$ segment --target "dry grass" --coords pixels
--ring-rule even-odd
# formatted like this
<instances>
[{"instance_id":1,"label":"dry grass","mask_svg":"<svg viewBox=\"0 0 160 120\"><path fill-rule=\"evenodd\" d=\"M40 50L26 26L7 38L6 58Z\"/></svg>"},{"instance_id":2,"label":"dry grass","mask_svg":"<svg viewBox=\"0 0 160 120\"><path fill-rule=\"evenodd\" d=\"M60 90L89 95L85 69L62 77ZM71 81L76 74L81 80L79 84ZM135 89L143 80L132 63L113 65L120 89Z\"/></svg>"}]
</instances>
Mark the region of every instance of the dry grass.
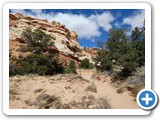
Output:
<instances>
[{"instance_id":1,"label":"dry grass","mask_svg":"<svg viewBox=\"0 0 160 120\"><path fill-rule=\"evenodd\" d=\"M135 97L137 97L138 92L146 87L144 86L146 85L142 84L140 85L129 85L126 87L130 92L131 90L131 95Z\"/></svg>"},{"instance_id":2,"label":"dry grass","mask_svg":"<svg viewBox=\"0 0 160 120\"><path fill-rule=\"evenodd\" d=\"M90 91L96 93L97 93L97 88L94 82L92 82L91 85L89 85L86 89L86 91Z\"/></svg>"},{"instance_id":3,"label":"dry grass","mask_svg":"<svg viewBox=\"0 0 160 120\"><path fill-rule=\"evenodd\" d=\"M34 108L41 109L57 109L61 108L62 104L61 106L61 102L59 98L60 97L58 97L54 95L50 95L42 93L42 94L39 95L36 99L36 101L31 101L30 99L26 100L25 99L25 104L29 106L34 106Z\"/></svg>"},{"instance_id":4,"label":"dry grass","mask_svg":"<svg viewBox=\"0 0 160 120\"><path fill-rule=\"evenodd\" d=\"M111 107L107 99L103 98L99 98L97 102L98 104L97 105L97 109L111 109Z\"/></svg>"},{"instance_id":5,"label":"dry grass","mask_svg":"<svg viewBox=\"0 0 160 120\"><path fill-rule=\"evenodd\" d=\"M39 93L43 91L43 90L44 89L41 88L34 90L35 93Z\"/></svg>"},{"instance_id":6,"label":"dry grass","mask_svg":"<svg viewBox=\"0 0 160 120\"><path fill-rule=\"evenodd\" d=\"M64 109L111 109L111 107L107 100L103 98L95 98L95 96L91 95L87 95L89 96L83 96L80 102L78 102L74 100L67 104L65 104L61 107Z\"/></svg>"},{"instance_id":7,"label":"dry grass","mask_svg":"<svg viewBox=\"0 0 160 120\"><path fill-rule=\"evenodd\" d=\"M124 89L121 87L117 89L117 93L121 94L122 93L124 92Z\"/></svg>"},{"instance_id":8,"label":"dry grass","mask_svg":"<svg viewBox=\"0 0 160 120\"><path fill-rule=\"evenodd\" d=\"M10 89L9 92L10 95L18 95L19 93L14 89Z\"/></svg>"},{"instance_id":9,"label":"dry grass","mask_svg":"<svg viewBox=\"0 0 160 120\"><path fill-rule=\"evenodd\" d=\"M9 100L18 100L21 99L17 96L20 95L20 93L18 93L18 91L12 88L12 89L9 90Z\"/></svg>"},{"instance_id":10,"label":"dry grass","mask_svg":"<svg viewBox=\"0 0 160 120\"><path fill-rule=\"evenodd\" d=\"M60 105L60 101L59 97L58 97L54 95L42 94L38 96L37 99L37 103L36 101L37 105L37 108L40 109L46 109L55 108L59 108L60 107L59 103Z\"/></svg>"}]
</instances>

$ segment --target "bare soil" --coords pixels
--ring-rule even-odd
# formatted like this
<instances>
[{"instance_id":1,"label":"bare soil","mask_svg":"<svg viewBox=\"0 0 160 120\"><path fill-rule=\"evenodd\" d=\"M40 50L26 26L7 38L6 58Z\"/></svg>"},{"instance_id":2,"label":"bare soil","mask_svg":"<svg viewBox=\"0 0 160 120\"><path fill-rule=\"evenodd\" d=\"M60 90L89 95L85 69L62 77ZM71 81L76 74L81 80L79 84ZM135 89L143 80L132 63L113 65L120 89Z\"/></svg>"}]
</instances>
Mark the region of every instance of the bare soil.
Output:
<instances>
[{"instance_id":1,"label":"bare soil","mask_svg":"<svg viewBox=\"0 0 160 120\"><path fill-rule=\"evenodd\" d=\"M113 87L113 85L111 85L110 79L112 79L108 76L107 78L100 77L102 78L92 79L93 74L95 74L94 68L93 70L88 70L80 69L78 70L77 71L78 75L70 74L60 74L52 76L39 76L35 75L19 76L10 77L10 81L9 96L10 106L9 104L10 109L60 109L58 108L72 109L76 108L81 109L111 109L139 109L139 107L134 98L129 91L125 91L122 93L117 93L117 88Z\"/></svg>"}]
</instances>

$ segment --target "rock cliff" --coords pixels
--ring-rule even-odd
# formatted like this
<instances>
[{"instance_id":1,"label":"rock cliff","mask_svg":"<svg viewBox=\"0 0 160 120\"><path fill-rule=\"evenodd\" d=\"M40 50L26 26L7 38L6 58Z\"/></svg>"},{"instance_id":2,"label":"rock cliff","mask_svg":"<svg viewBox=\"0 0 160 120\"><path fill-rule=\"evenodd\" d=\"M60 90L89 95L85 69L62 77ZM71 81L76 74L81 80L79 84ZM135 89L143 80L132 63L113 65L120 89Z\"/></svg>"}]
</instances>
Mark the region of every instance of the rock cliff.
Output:
<instances>
[{"instance_id":1,"label":"rock cliff","mask_svg":"<svg viewBox=\"0 0 160 120\"><path fill-rule=\"evenodd\" d=\"M21 54L17 49L22 45L26 43L25 42L22 38L21 35L24 29L25 29L28 27L32 28L30 29L35 29L39 28L45 32L46 34L50 34L54 39L53 40L55 44L54 45L53 49L58 53L60 61L61 64L66 65L68 64L70 60L74 60L76 62L80 62L82 59L87 58L91 61L89 62L93 62L91 58L92 58L92 55L88 52L83 49L79 44L77 40L78 35L73 31L71 31L64 26L66 25L59 24L61 23L55 21L49 22L46 20L35 18L23 15L24 14L14 13L16 14L10 13L9 16L9 30L10 48L10 56L15 55L13 56L17 56Z\"/></svg>"}]
</instances>

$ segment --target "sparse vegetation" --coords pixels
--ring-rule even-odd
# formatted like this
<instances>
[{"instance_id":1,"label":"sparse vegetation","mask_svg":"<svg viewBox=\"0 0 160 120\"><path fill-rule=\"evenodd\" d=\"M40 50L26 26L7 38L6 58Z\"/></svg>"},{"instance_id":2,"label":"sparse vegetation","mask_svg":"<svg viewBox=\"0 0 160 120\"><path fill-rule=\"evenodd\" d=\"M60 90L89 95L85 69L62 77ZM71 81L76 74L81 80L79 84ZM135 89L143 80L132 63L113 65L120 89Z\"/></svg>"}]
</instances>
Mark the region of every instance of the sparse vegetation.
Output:
<instances>
[{"instance_id":1,"label":"sparse vegetation","mask_svg":"<svg viewBox=\"0 0 160 120\"><path fill-rule=\"evenodd\" d=\"M39 93L43 91L43 90L44 89L41 88L34 90L35 93Z\"/></svg>"},{"instance_id":2,"label":"sparse vegetation","mask_svg":"<svg viewBox=\"0 0 160 120\"><path fill-rule=\"evenodd\" d=\"M90 91L96 93L97 93L97 89L95 83L93 82L92 81L91 85L89 85L86 89L86 91Z\"/></svg>"},{"instance_id":3,"label":"sparse vegetation","mask_svg":"<svg viewBox=\"0 0 160 120\"><path fill-rule=\"evenodd\" d=\"M124 92L124 88L122 87L121 87L117 89L117 93L121 94L122 93Z\"/></svg>"},{"instance_id":4,"label":"sparse vegetation","mask_svg":"<svg viewBox=\"0 0 160 120\"><path fill-rule=\"evenodd\" d=\"M55 108L57 109L61 107L61 102L59 98L60 97L58 97L54 95L43 94L45 93L41 94L37 97L36 101L31 101L30 99L26 100L25 99L25 104L27 104L29 106L34 106L38 109L54 109L52 108L56 109Z\"/></svg>"},{"instance_id":5,"label":"sparse vegetation","mask_svg":"<svg viewBox=\"0 0 160 120\"><path fill-rule=\"evenodd\" d=\"M126 88L130 91L131 91L132 96L137 97L138 92L146 87L145 86L144 84L136 85L132 85L134 84L126 86Z\"/></svg>"},{"instance_id":6,"label":"sparse vegetation","mask_svg":"<svg viewBox=\"0 0 160 120\"><path fill-rule=\"evenodd\" d=\"M100 98L99 98L97 102L98 104L97 109L111 109L111 107L108 101L106 100L108 99Z\"/></svg>"},{"instance_id":7,"label":"sparse vegetation","mask_svg":"<svg viewBox=\"0 0 160 120\"><path fill-rule=\"evenodd\" d=\"M74 100L67 104L62 105L62 108L65 109L111 109L111 107L107 100L103 98L96 98L92 95L88 95L90 96L83 96L81 101L79 102L74 101Z\"/></svg>"},{"instance_id":8,"label":"sparse vegetation","mask_svg":"<svg viewBox=\"0 0 160 120\"><path fill-rule=\"evenodd\" d=\"M145 27L139 28L136 27L136 28L132 30L132 34L131 36L127 36L126 31L125 29L110 29L108 36L109 36L105 46L107 46L107 49L103 47L98 53L98 57L96 58L97 62L97 68L103 71L106 70L111 70L115 67L118 66L120 69L119 73L117 75L122 77L126 77L132 74L132 72L136 71L137 68L143 66L145 61L145 35L144 37L145 31ZM104 46L104 44L100 45L102 45L98 47L100 47Z\"/></svg>"},{"instance_id":9,"label":"sparse vegetation","mask_svg":"<svg viewBox=\"0 0 160 120\"><path fill-rule=\"evenodd\" d=\"M79 66L80 68L89 69L93 69L94 65L93 67L93 64L88 61L90 60L86 58L82 60Z\"/></svg>"},{"instance_id":10,"label":"sparse vegetation","mask_svg":"<svg viewBox=\"0 0 160 120\"><path fill-rule=\"evenodd\" d=\"M21 75L29 74L48 75L52 75L58 73L63 73L64 69L63 67L58 64L58 61L54 52L51 48L51 45L52 47L54 43L50 40L53 38L49 35L48 35L41 30L40 29L36 29L33 31L29 28L28 28L22 33L22 37L27 44L26 46L23 46L19 49L23 49L23 52L31 52L32 53L26 56L12 57L10 59L10 76L18 74ZM25 51L24 50L25 48Z\"/></svg>"},{"instance_id":11,"label":"sparse vegetation","mask_svg":"<svg viewBox=\"0 0 160 120\"><path fill-rule=\"evenodd\" d=\"M75 63L72 59L69 64L69 66L65 66L64 69L64 73L70 74L71 73L75 73L76 75L77 71L76 73L76 68Z\"/></svg>"}]
</instances>

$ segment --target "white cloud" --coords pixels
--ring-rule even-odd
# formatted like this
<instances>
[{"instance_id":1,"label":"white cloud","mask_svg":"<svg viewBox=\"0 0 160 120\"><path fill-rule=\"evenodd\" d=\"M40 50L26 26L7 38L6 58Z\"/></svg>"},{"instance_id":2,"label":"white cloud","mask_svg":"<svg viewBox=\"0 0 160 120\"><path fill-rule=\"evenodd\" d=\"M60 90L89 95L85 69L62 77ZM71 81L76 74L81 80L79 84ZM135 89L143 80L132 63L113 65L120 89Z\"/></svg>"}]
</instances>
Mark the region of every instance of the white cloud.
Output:
<instances>
[{"instance_id":1,"label":"white cloud","mask_svg":"<svg viewBox=\"0 0 160 120\"><path fill-rule=\"evenodd\" d=\"M123 20L122 24L126 24L131 25L131 29L134 29L136 27L142 27L143 25L143 24L145 17L145 11L143 10L139 10L137 11L133 14L133 15L123 19Z\"/></svg>"},{"instance_id":2,"label":"white cloud","mask_svg":"<svg viewBox=\"0 0 160 120\"><path fill-rule=\"evenodd\" d=\"M121 23L117 22L114 23L114 24L116 28L120 28L121 27Z\"/></svg>"},{"instance_id":3,"label":"white cloud","mask_svg":"<svg viewBox=\"0 0 160 120\"><path fill-rule=\"evenodd\" d=\"M112 28L111 22L115 21L114 20L114 18L110 12L104 12L100 14L93 14L89 16L86 16L81 14L63 13L46 13L40 9L31 9L30 11L26 11L22 9L21 10L17 10L13 9L15 10L11 10L12 12L17 13L22 13L29 16L36 17L42 19L47 19L49 21L57 21L64 25L72 31L75 31L78 35L79 38L86 39L92 39L101 35L101 33L99 29L102 28L107 32L108 32L110 28Z\"/></svg>"},{"instance_id":4,"label":"white cloud","mask_svg":"<svg viewBox=\"0 0 160 120\"><path fill-rule=\"evenodd\" d=\"M108 32L110 28L111 30L112 27L111 22L115 21L114 20L114 19L113 15L109 12L105 12L101 14L91 15L90 18L91 19L94 21L96 21L98 25L104 29L104 30Z\"/></svg>"},{"instance_id":5,"label":"white cloud","mask_svg":"<svg viewBox=\"0 0 160 120\"><path fill-rule=\"evenodd\" d=\"M96 22L83 15L70 14L64 13L59 13L53 16L53 20L60 22L62 24L67 25L65 26L71 30L76 32L80 38L92 39L90 38L94 37L102 35L101 34L98 29L99 29L99 27L96 23Z\"/></svg>"}]
</instances>

